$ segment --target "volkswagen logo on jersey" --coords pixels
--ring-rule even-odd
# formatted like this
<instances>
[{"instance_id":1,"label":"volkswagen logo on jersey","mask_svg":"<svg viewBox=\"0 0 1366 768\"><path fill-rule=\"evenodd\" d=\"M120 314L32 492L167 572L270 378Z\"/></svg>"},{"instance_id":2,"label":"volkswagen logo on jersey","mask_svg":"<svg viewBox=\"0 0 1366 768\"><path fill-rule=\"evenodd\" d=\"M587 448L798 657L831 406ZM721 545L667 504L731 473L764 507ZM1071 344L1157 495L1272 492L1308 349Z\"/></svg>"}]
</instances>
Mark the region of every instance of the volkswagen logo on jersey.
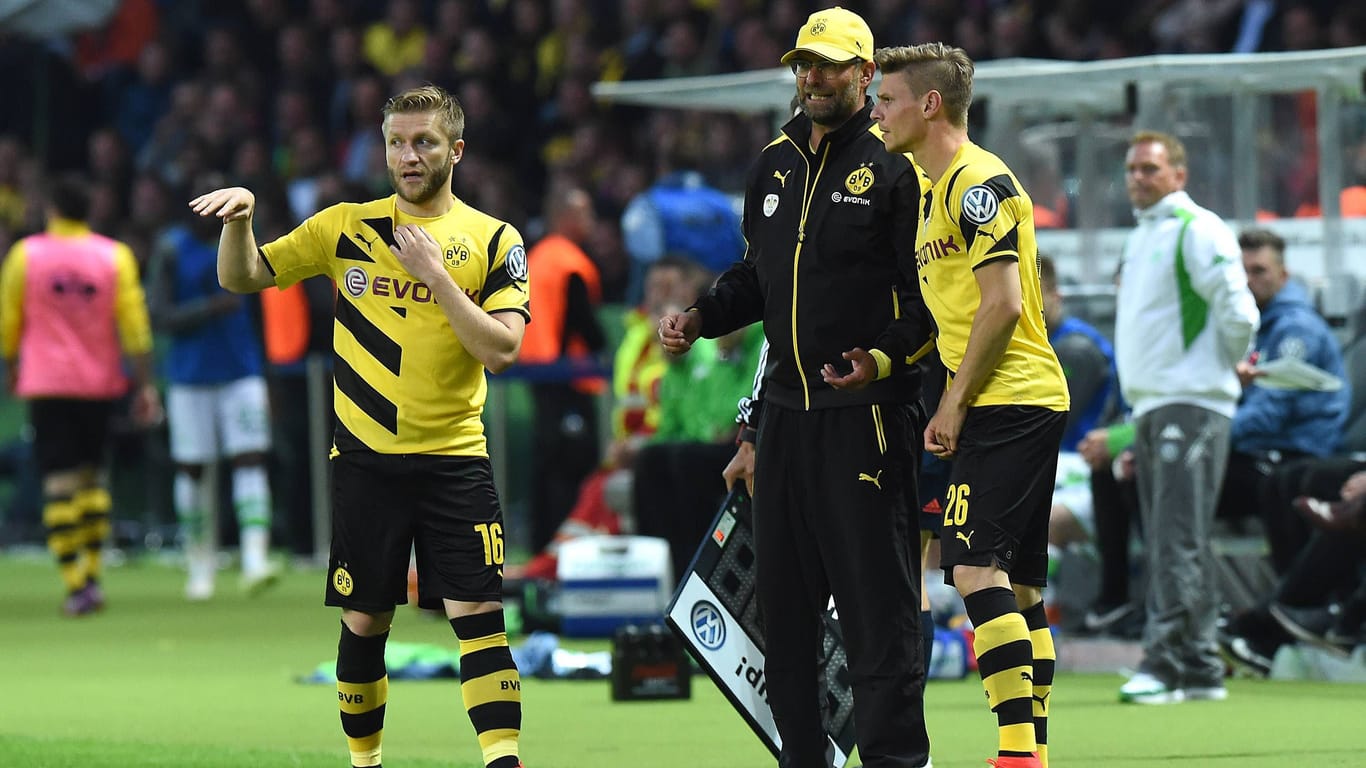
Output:
<instances>
[{"instance_id":1,"label":"volkswagen logo on jersey","mask_svg":"<svg viewBox=\"0 0 1366 768\"><path fill-rule=\"evenodd\" d=\"M367 290L369 282L369 277L365 270L358 266L354 266L347 269L343 277L343 286L347 293L353 298L359 298L365 294Z\"/></svg>"},{"instance_id":2,"label":"volkswagen logo on jersey","mask_svg":"<svg viewBox=\"0 0 1366 768\"><path fill-rule=\"evenodd\" d=\"M716 651L724 643L726 635L726 626L721 612L710 602L703 600L696 603L691 612L691 627L694 636L701 645L708 650Z\"/></svg>"},{"instance_id":3,"label":"volkswagen logo on jersey","mask_svg":"<svg viewBox=\"0 0 1366 768\"><path fill-rule=\"evenodd\" d=\"M508 252L505 261L506 268L508 273L514 280L523 281L527 279L528 271L527 255L525 249L521 244L516 244Z\"/></svg>"},{"instance_id":4,"label":"volkswagen logo on jersey","mask_svg":"<svg viewBox=\"0 0 1366 768\"><path fill-rule=\"evenodd\" d=\"M962 200L962 213L970 221L979 225L988 223L996 216L999 205L995 194L990 188L983 185L975 185L964 192Z\"/></svg>"}]
</instances>

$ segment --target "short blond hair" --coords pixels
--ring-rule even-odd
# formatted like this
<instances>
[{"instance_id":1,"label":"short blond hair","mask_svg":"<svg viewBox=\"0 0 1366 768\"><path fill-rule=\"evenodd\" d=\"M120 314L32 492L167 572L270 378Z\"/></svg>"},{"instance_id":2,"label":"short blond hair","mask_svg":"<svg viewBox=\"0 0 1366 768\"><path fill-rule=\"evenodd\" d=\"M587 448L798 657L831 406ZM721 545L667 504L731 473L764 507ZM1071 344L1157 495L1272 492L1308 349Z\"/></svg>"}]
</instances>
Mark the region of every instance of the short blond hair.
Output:
<instances>
[{"instance_id":1,"label":"short blond hair","mask_svg":"<svg viewBox=\"0 0 1366 768\"><path fill-rule=\"evenodd\" d=\"M922 95L933 89L939 92L951 124L959 128L966 127L968 111L972 101L975 65L964 49L937 42L908 46L879 48L874 55L874 60L885 77L905 70L913 92Z\"/></svg>"},{"instance_id":2,"label":"short blond hair","mask_svg":"<svg viewBox=\"0 0 1366 768\"><path fill-rule=\"evenodd\" d=\"M1168 163L1174 168L1185 168L1187 164L1186 150L1183 143L1173 135L1163 132L1152 130L1143 130L1134 134L1129 143L1130 147L1145 143L1158 143L1164 146L1167 154Z\"/></svg>"},{"instance_id":3,"label":"short blond hair","mask_svg":"<svg viewBox=\"0 0 1366 768\"><path fill-rule=\"evenodd\" d=\"M406 90L390 98L384 106L382 112L385 121L394 114L435 113L448 139L452 143L463 138L465 119L463 109L456 97L439 86L428 84Z\"/></svg>"}]
</instances>

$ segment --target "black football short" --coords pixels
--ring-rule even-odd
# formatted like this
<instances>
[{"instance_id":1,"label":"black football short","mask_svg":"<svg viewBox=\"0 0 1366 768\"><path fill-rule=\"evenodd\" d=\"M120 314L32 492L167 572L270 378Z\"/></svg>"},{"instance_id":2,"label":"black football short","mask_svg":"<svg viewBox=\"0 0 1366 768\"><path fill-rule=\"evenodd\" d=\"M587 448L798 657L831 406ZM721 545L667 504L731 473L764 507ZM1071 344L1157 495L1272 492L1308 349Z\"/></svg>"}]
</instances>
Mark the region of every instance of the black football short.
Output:
<instances>
[{"instance_id":1,"label":"black football short","mask_svg":"<svg viewBox=\"0 0 1366 768\"><path fill-rule=\"evenodd\" d=\"M952 583L952 569L954 565L994 566L1010 574L1011 583L1041 587L1046 586L1048 525L1058 457L1067 414L1037 406L1000 405L968 408L943 503L941 536L941 560L947 582Z\"/></svg>"},{"instance_id":2,"label":"black football short","mask_svg":"<svg viewBox=\"0 0 1366 768\"><path fill-rule=\"evenodd\" d=\"M503 517L488 458L421 455L388 455L363 452L345 452L333 459L333 512L332 539L325 604L377 614L406 603L410 554L415 552L418 581L418 603L422 608L440 609L443 599L476 602L501 600L504 551Z\"/></svg>"},{"instance_id":3,"label":"black football short","mask_svg":"<svg viewBox=\"0 0 1366 768\"><path fill-rule=\"evenodd\" d=\"M930 532L935 538L939 537L942 524L942 513L949 481L953 466L951 462L936 457L922 449L923 457L919 465L917 510L919 509L919 527L922 532ZM923 441L923 433L917 433L912 439Z\"/></svg>"},{"instance_id":4,"label":"black football short","mask_svg":"<svg viewBox=\"0 0 1366 768\"><path fill-rule=\"evenodd\" d=\"M115 400L87 400L60 398L42 398L29 401L29 419L34 431L34 456L40 474L46 474L86 467L97 468L104 464Z\"/></svg>"}]
</instances>

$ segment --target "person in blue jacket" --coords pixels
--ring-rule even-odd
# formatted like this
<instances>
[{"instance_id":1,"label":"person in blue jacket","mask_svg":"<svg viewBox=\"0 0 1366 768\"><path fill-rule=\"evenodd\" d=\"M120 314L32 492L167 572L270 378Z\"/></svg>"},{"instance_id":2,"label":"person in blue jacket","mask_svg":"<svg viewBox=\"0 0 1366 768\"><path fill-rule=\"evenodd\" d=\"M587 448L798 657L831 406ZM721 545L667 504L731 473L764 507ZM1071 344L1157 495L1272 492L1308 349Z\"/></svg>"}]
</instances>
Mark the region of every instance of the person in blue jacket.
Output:
<instances>
[{"instance_id":1,"label":"person in blue jacket","mask_svg":"<svg viewBox=\"0 0 1366 768\"><path fill-rule=\"evenodd\" d=\"M667 254L684 256L715 274L721 274L744 257L746 247L740 227L740 216L729 195L709 185L701 173L693 169L700 163L697 154L683 137L671 134L661 138L660 170L654 185L631 199L621 218L623 240L632 261L625 300L632 306L643 296L644 276L650 265Z\"/></svg>"},{"instance_id":2,"label":"person in blue jacket","mask_svg":"<svg viewBox=\"0 0 1366 768\"><path fill-rule=\"evenodd\" d=\"M1275 569L1283 573L1306 543L1310 530L1295 511L1273 501L1279 495L1271 492L1267 481L1278 469L1303 458L1327 456L1337 449L1342 435L1351 396L1339 343L1324 319L1315 310L1303 285L1290 280L1284 257L1285 242L1278 234L1266 229L1248 229L1238 236L1249 287L1262 315L1251 358L1237 367L1244 389L1232 423L1230 456L1217 516L1232 521L1259 514L1264 523ZM1258 367L1283 358L1294 358L1329 372L1344 382L1340 388L1330 391L1279 388L1261 380L1264 372Z\"/></svg>"},{"instance_id":3,"label":"person in blue jacket","mask_svg":"<svg viewBox=\"0 0 1366 768\"><path fill-rule=\"evenodd\" d=\"M1039 270L1045 320L1049 335L1049 341L1062 364L1072 406L1069 413L1062 442L1062 450L1075 452L1083 439L1091 430L1107 425L1120 410L1120 403L1113 345L1100 331L1085 321L1066 314L1055 263L1050 257L1040 254Z\"/></svg>"}]
</instances>

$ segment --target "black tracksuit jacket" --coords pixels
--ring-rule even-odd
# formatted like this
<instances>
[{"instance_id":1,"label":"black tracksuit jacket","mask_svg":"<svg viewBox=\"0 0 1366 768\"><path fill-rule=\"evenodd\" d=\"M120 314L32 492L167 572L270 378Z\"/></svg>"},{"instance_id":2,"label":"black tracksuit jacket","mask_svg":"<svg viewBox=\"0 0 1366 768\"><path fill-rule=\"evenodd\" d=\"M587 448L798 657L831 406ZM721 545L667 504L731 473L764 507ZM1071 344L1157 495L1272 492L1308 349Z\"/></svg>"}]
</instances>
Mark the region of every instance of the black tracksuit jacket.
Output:
<instances>
[{"instance_id":1,"label":"black tracksuit jacket","mask_svg":"<svg viewBox=\"0 0 1366 768\"><path fill-rule=\"evenodd\" d=\"M919 371L910 362L927 349L933 324L916 282L915 249L921 183L916 169L904 155L888 153L874 127L870 101L841 127L825 136L814 154L809 149L811 120L800 114L785 125L780 136L764 149L750 172L744 203L743 231L747 241L746 257L721 276L711 291L693 306L702 316L701 337L714 338L762 319L769 346L762 392L762 401L802 411L876 403L910 403L920 398ZM821 369L826 362L845 372L850 367L840 354L856 347L882 350L892 359L891 375L856 391L838 391L822 382Z\"/></svg>"}]
</instances>

